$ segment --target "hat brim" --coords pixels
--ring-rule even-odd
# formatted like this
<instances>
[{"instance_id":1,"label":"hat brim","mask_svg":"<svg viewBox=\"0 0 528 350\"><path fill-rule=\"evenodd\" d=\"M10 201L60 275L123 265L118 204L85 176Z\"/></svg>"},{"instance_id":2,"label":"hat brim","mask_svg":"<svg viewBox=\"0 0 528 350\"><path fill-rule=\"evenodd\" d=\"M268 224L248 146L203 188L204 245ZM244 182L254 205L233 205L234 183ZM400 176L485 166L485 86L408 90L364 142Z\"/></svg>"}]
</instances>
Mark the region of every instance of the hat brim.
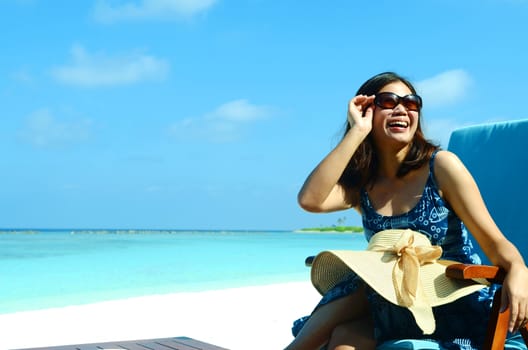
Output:
<instances>
[{"instance_id":1,"label":"hat brim","mask_svg":"<svg viewBox=\"0 0 528 350\"><path fill-rule=\"evenodd\" d=\"M311 271L311 280L318 292L323 295L351 273L355 273L367 284L383 297L395 305L399 305L395 290L392 283L392 268L394 264L393 254L371 251L332 250L322 252L315 257ZM457 280L449 278L445 275L445 267L458 262L446 260L438 260L433 263L428 263L421 266L419 276L423 289L430 305L437 306L449 303L479 290L486 286L471 280Z\"/></svg>"}]
</instances>

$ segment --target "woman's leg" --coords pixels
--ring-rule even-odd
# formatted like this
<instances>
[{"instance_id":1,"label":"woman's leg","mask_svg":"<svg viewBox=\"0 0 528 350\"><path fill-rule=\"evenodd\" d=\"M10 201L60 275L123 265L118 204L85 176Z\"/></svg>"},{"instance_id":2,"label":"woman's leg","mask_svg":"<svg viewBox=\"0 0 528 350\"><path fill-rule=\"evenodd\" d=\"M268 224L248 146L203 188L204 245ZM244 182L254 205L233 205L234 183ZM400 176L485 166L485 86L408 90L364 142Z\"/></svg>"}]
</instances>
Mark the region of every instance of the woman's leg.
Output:
<instances>
[{"instance_id":1,"label":"woman's leg","mask_svg":"<svg viewBox=\"0 0 528 350\"><path fill-rule=\"evenodd\" d=\"M332 333L327 349L330 350L375 350L376 346L376 342L374 338L373 323L371 316L364 316L366 317L338 325Z\"/></svg>"},{"instance_id":2,"label":"woman's leg","mask_svg":"<svg viewBox=\"0 0 528 350\"><path fill-rule=\"evenodd\" d=\"M329 341L331 335L334 330L339 324L346 323L353 320L362 319L369 315L369 307L365 292L365 287L361 286L356 292L336 300L324 305L319 306L312 314L310 318L303 327L292 343L285 348L285 350L318 350ZM372 333L372 326L369 333Z\"/></svg>"}]
</instances>

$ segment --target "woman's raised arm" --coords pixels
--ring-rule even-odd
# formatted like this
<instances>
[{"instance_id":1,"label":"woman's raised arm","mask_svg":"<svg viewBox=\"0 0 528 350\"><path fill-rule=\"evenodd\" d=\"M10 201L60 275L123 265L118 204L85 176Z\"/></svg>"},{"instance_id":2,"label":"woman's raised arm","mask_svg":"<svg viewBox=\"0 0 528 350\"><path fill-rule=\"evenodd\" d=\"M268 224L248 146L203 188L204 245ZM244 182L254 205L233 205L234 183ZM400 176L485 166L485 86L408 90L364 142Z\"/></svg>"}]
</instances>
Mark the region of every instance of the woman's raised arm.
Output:
<instances>
[{"instance_id":1,"label":"woman's raised arm","mask_svg":"<svg viewBox=\"0 0 528 350\"><path fill-rule=\"evenodd\" d=\"M372 128L373 107L371 105L375 96L370 96L358 95L349 101L348 110L348 120L350 128L338 145L325 157L311 173L305 182L298 195L298 201L300 206L307 211L316 212L327 212L346 209L354 206L357 204L350 201L350 193L337 183L351 158Z\"/></svg>"}]
</instances>

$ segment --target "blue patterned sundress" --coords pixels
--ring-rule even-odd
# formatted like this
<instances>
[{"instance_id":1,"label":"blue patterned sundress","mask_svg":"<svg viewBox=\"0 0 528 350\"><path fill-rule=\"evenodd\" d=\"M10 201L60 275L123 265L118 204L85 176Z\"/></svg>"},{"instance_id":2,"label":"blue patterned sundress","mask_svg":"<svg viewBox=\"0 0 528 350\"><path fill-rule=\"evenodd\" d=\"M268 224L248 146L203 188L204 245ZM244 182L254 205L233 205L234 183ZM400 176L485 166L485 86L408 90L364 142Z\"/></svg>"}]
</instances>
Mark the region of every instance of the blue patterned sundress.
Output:
<instances>
[{"instance_id":1,"label":"blue patterned sundress","mask_svg":"<svg viewBox=\"0 0 528 350\"><path fill-rule=\"evenodd\" d=\"M386 341L401 339L428 339L436 342L441 348L450 349L475 350L480 349L484 339L492 301L496 286L486 287L479 291L459 299L452 303L432 308L436 322L436 331L430 335L423 334L408 309L388 302L367 286L366 290L374 323L374 336L379 345ZM404 214L392 216L384 216L377 213L372 206L366 190L360 191L360 201L364 231L367 242L377 232L388 229L411 229L426 235L433 245L440 245L443 250L442 258L472 264L480 264L481 260L475 250L466 227L447 203L440 196L433 172L436 151L432 156L429 164L430 170L421 198L414 208ZM364 283L356 274L351 274L324 295L316 308L327 303L355 292ZM306 316L294 322L292 330L295 336L310 317Z\"/></svg>"}]
</instances>

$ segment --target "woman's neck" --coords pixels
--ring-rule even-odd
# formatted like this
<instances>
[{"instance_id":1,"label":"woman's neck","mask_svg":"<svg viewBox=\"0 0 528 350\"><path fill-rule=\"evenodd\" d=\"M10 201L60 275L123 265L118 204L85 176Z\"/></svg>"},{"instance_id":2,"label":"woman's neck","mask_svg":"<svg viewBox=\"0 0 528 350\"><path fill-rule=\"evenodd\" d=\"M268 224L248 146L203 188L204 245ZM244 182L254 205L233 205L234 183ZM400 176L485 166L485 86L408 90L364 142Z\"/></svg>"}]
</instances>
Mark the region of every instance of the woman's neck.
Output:
<instances>
[{"instance_id":1,"label":"woman's neck","mask_svg":"<svg viewBox=\"0 0 528 350\"><path fill-rule=\"evenodd\" d=\"M377 150L378 159L379 163L378 174L379 177L388 178L396 178L399 170L407 155L410 149L410 145L405 146L405 147L397 149L392 148L390 149L381 149Z\"/></svg>"}]
</instances>

